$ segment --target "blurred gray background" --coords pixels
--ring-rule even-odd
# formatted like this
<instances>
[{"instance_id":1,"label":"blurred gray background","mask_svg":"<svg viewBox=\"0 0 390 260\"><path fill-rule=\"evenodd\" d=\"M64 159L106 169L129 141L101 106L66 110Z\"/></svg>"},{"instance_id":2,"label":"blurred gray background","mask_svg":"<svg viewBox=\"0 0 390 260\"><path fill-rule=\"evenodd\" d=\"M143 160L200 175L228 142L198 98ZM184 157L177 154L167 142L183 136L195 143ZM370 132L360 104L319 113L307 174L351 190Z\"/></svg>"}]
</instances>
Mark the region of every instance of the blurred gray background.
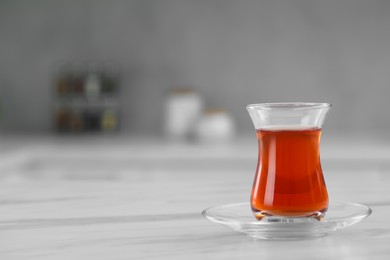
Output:
<instances>
[{"instance_id":1,"label":"blurred gray background","mask_svg":"<svg viewBox=\"0 0 390 260\"><path fill-rule=\"evenodd\" d=\"M234 116L240 134L252 132L252 124L244 108L249 103L284 101L305 101L330 102L335 106L326 123L328 129L337 131L390 129L390 15L390 1L381 0L359 1L354 0L308 1L221 1L146 0L124 1L39 1L0 0L0 88L1 123L4 132L48 132L52 131L53 67L61 60L116 60L121 64L123 77L121 89L122 117L122 132L160 134L162 121L162 107L167 90L175 86L191 86L203 96L208 107L224 107Z\"/></svg>"}]
</instances>

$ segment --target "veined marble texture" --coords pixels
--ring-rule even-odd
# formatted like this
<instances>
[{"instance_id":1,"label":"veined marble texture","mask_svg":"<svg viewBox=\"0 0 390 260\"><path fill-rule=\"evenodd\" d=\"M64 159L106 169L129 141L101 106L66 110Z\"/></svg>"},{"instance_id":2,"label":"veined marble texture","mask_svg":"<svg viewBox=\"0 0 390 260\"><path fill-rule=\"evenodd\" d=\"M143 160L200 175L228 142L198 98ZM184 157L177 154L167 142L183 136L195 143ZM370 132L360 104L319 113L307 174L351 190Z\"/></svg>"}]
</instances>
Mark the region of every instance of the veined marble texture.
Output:
<instances>
[{"instance_id":1,"label":"veined marble texture","mask_svg":"<svg viewBox=\"0 0 390 260\"><path fill-rule=\"evenodd\" d=\"M390 162L385 158L377 159L323 159L323 168L331 200L353 201L369 205L373 210L372 215L360 223L319 239L296 241L275 241L257 240L210 222L202 217L201 211L210 206L248 200L256 165L255 156L234 160L234 156L214 157L210 160L203 158L194 161L180 156L169 158L148 160L147 155L134 161L127 157L115 162L116 157L100 163L86 157L82 161L61 160L61 155L55 158L49 156L60 152L65 147L50 143L43 147L38 145L29 149L41 154L38 159L22 149L14 153L21 160L0 169L0 259L95 259L284 259L388 259L390 255L390 190ZM111 152L121 154L127 150L119 147L112 145ZM96 147L86 145L83 151L94 151Z\"/></svg>"}]
</instances>

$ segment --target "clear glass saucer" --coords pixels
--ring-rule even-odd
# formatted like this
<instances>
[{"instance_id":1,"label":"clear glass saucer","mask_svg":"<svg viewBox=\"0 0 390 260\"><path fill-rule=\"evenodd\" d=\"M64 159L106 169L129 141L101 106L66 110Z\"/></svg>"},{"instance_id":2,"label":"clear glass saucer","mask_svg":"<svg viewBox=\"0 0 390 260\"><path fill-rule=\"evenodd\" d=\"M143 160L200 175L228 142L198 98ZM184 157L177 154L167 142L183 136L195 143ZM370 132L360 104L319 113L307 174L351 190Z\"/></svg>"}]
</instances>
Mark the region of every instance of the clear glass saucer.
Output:
<instances>
[{"instance_id":1,"label":"clear glass saucer","mask_svg":"<svg viewBox=\"0 0 390 260\"><path fill-rule=\"evenodd\" d=\"M253 215L249 202L236 203L207 208L202 213L205 218L211 221L228 227L236 231L244 233L254 238L267 239L295 240L300 239L308 239L325 236L328 234L355 224L361 221L370 215L372 211L368 206L350 202L334 201L329 204L328 211L323 219L319 220L312 218L306 218L307 221L302 221L301 217L292 222L290 217L288 221L275 221L275 218L270 221L265 219L258 221Z\"/></svg>"}]
</instances>

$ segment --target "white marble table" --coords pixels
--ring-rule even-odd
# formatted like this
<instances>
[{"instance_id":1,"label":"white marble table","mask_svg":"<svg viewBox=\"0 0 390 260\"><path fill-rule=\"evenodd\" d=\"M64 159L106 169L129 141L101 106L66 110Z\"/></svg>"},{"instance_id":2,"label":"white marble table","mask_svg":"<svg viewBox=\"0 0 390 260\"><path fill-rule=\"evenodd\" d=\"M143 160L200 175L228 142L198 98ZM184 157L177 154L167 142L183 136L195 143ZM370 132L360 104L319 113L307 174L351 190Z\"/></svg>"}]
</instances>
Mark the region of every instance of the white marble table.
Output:
<instances>
[{"instance_id":1,"label":"white marble table","mask_svg":"<svg viewBox=\"0 0 390 260\"><path fill-rule=\"evenodd\" d=\"M204 208L214 205L248 200L255 166L256 146L243 143L223 148L203 147L187 145L180 146L156 145L130 141L82 142L67 140L46 139L29 143L26 147L17 146L9 152L3 151L0 172L0 259L188 259L390 259L390 161L382 152L390 151L387 147L377 148L382 154L365 158L325 156L323 166L331 200L343 200L364 203L372 207L374 213L361 223L320 239L299 241L273 241L257 240L209 222L202 217L201 212Z\"/></svg>"}]
</instances>

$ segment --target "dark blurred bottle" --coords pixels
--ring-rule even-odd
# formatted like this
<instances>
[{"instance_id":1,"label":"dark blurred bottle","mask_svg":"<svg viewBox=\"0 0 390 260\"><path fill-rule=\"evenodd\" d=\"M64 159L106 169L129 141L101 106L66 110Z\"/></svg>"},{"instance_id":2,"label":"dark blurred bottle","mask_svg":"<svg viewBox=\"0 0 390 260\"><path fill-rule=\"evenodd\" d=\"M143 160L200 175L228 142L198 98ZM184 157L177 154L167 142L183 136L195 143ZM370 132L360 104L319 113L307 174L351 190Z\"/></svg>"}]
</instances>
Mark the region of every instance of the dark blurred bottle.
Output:
<instances>
[{"instance_id":1,"label":"dark blurred bottle","mask_svg":"<svg viewBox=\"0 0 390 260\"><path fill-rule=\"evenodd\" d=\"M112 94L117 94L118 90L119 72L119 66L117 63L113 62L104 62L102 68L101 72L102 80L102 90L103 94L114 95Z\"/></svg>"},{"instance_id":2,"label":"dark blurred bottle","mask_svg":"<svg viewBox=\"0 0 390 260\"><path fill-rule=\"evenodd\" d=\"M71 70L72 94L77 97L82 95L84 92L84 88L86 69L84 65L82 63L78 62L73 62L71 66Z\"/></svg>"},{"instance_id":3,"label":"dark blurred bottle","mask_svg":"<svg viewBox=\"0 0 390 260\"><path fill-rule=\"evenodd\" d=\"M62 132L66 132L70 130L69 126L71 115L71 110L65 107L58 107L56 113L55 117L56 123L56 127L58 131Z\"/></svg>"},{"instance_id":4,"label":"dark blurred bottle","mask_svg":"<svg viewBox=\"0 0 390 260\"><path fill-rule=\"evenodd\" d=\"M56 88L56 92L57 96L65 96L68 92L68 86L67 77L64 75L60 75L57 80L56 84L57 84Z\"/></svg>"},{"instance_id":5,"label":"dark blurred bottle","mask_svg":"<svg viewBox=\"0 0 390 260\"><path fill-rule=\"evenodd\" d=\"M71 104L72 108L71 115L69 121L69 128L71 132L81 132L84 130L84 126L83 113L82 114L83 109L83 105L81 100L77 100L76 98Z\"/></svg>"},{"instance_id":6,"label":"dark blurred bottle","mask_svg":"<svg viewBox=\"0 0 390 260\"><path fill-rule=\"evenodd\" d=\"M95 109L88 109L84 111L83 116L84 125L84 129L89 132L96 132L101 130L101 123L100 117L101 119L101 114L99 110Z\"/></svg>"},{"instance_id":7,"label":"dark blurred bottle","mask_svg":"<svg viewBox=\"0 0 390 260\"><path fill-rule=\"evenodd\" d=\"M75 132L82 132L84 129L84 124L82 116L80 112L78 111L74 111L71 116L69 124L70 130L70 131Z\"/></svg>"},{"instance_id":8,"label":"dark blurred bottle","mask_svg":"<svg viewBox=\"0 0 390 260\"><path fill-rule=\"evenodd\" d=\"M55 89L57 97L63 98L67 96L68 94L72 92L71 88L72 88L71 76L72 76L70 63L61 63L56 66L55 73L56 82L55 83Z\"/></svg>"}]
</instances>

